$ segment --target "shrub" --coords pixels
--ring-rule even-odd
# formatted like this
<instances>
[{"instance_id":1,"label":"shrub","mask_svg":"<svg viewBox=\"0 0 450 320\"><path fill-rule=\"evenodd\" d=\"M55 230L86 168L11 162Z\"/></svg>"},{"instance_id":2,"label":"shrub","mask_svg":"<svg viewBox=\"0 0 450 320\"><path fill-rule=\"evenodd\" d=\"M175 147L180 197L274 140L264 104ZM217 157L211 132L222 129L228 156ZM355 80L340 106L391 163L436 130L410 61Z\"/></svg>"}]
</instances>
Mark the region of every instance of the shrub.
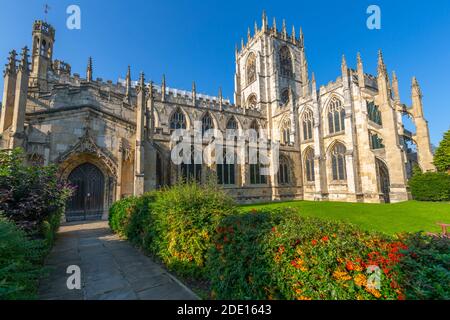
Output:
<instances>
[{"instance_id":1,"label":"shrub","mask_svg":"<svg viewBox=\"0 0 450 320\"><path fill-rule=\"evenodd\" d=\"M151 212L151 222L147 226L147 248L156 255L171 269L176 270L179 274L187 276L201 277L204 273L206 254L212 243L212 239L216 228L224 217L236 212L236 207L232 199L216 186L208 185L201 186L193 182L183 184L179 184L156 194L155 202L148 207Z\"/></svg>"},{"instance_id":2,"label":"shrub","mask_svg":"<svg viewBox=\"0 0 450 320\"><path fill-rule=\"evenodd\" d=\"M143 248L162 260L168 268L174 270L180 275L197 277L201 277L204 273L206 254L211 245L214 232L221 219L229 214L236 213L236 208L233 200L222 191L210 184L201 186L192 182L175 185L169 189L148 193L141 197L132 197L123 199L114 203L110 210L109 221L112 230L127 238L133 243Z\"/></svg>"},{"instance_id":3,"label":"shrub","mask_svg":"<svg viewBox=\"0 0 450 320\"><path fill-rule=\"evenodd\" d=\"M46 251L45 243L41 240L30 240L26 233L18 228L14 223L1 216L0 217L0 300L9 299L28 299L35 298L37 289L38 280L42 273L42 268L41 266L43 257Z\"/></svg>"},{"instance_id":4,"label":"shrub","mask_svg":"<svg viewBox=\"0 0 450 320\"><path fill-rule=\"evenodd\" d=\"M215 240L215 247L210 251L209 268L214 298L223 299L392 299L403 298L403 294L398 287L396 265L401 256L399 251L404 245L382 235L361 231L348 224L324 221L316 218L306 218L291 210L270 212L262 212L226 218L219 227ZM381 286L380 290L370 287L367 268L372 265L379 267Z\"/></svg>"},{"instance_id":5,"label":"shrub","mask_svg":"<svg viewBox=\"0 0 450 320\"><path fill-rule=\"evenodd\" d=\"M402 287L404 288L407 299L412 299L427 300L431 299L446 300L450 300L450 239L443 237L434 237L423 235L419 233L406 237L405 242L409 249L402 252L406 255L399 263Z\"/></svg>"},{"instance_id":6,"label":"shrub","mask_svg":"<svg viewBox=\"0 0 450 320\"><path fill-rule=\"evenodd\" d=\"M416 169L415 173L409 181L409 186L410 186L412 195L415 200L424 201L450 201L450 175L443 173L428 172L424 173L418 172Z\"/></svg>"}]
</instances>

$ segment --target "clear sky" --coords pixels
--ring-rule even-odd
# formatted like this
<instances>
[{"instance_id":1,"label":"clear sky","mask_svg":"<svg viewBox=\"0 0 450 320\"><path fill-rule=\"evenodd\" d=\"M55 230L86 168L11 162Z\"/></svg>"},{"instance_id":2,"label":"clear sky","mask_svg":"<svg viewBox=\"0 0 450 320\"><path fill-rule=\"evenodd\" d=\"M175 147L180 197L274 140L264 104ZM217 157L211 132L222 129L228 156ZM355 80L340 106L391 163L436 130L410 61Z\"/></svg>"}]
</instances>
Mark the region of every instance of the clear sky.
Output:
<instances>
[{"instance_id":1,"label":"clear sky","mask_svg":"<svg viewBox=\"0 0 450 320\"><path fill-rule=\"evenodd\" d=\"M304 31L306 51L310 72L314 70L319 86L339 77L341 57L345 54L350 67L356 68L356 52L361 52L365 71L376 74L377 49L381 48L389 71L396 70L400 83L400 94L403 102L410 105L411 77L417 76L424 95L424 113L429 122L432 143L437 145L450 124L450 0L411 0L407 1L361 0L272 1L264 0L219 1L143 0L110 1L74 0L0 0L0 61L5 65L8 53L13 48L18 50L25 45L31 46L31 28L34 20L44 18L44 3L51 7L47 19L56 29L56 40L53 57L70 63L73 71L84 76L88 57L92 55L94 62L94 76L115 81L125 76L127 65L131 65L132 77L136 79L140 70L144 71L147 79L159 83L164 72L168 86L189 90L194 79L199 92L216 95L221 85L225 97L233 98L234 49L242 37L246 38L248 26L252 31L255 19L261 25L261 13L265 8L271 25L272 18L276 17L279 29L285 17L289 33L294 23L297 33L301 25ZM71 3L81 7L81 30L69 30L66 26L66 9ZM372 3L381 7L381 30L369 30L366 26L366 9ZM4 84L0 78L1 89Z\"/></svg>"}]
</instances>

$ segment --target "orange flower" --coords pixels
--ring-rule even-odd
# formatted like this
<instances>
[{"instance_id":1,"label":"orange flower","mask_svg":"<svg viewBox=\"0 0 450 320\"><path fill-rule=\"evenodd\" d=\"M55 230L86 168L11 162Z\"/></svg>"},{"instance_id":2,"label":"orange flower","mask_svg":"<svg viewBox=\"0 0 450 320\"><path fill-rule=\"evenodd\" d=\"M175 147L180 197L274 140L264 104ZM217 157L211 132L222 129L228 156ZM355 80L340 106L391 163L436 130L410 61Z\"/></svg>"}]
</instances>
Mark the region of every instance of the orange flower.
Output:
<instances>
[{"instance_id":1,"label":"orange flower","mask_svg":"<svg viewBox=\"0 0 450 320\"><path fill-rule=\"evenodd\" d=\"M317 243L317 240L313 239L311 242L311 243L314 247Z\"/></svg>"},{"instance_id":2,"label":"orange flower","mask_svg":"<svg viewBox=\"0 0 450 320\"><path fill-rule=\"evenodd\" d=\"M353 278L345 271L338 271L338 270L333 273L333 277L337 280L341 280L345 281L350 280Z\"/></svg>"},{"instance_id":3,"label":"orange flower","mask_svg":"<svg viewBox=\"0 0 450 320\"><path fill-rule=\"evenodd\" d=\"M304 296L301 296L297 297L297 300L313 300L311 298Z\"/></svg>"},{"instance_id":4,"label":"orange flower","mask_svg":"<svg viewBox=\"0 0 450 320\"><path fill-rule=\"evenodd\" d=\"M347 261L346 264L346 268L349 272L350 271L354 270L354 265L351 261Z\"/></svg>"}]
</instances>

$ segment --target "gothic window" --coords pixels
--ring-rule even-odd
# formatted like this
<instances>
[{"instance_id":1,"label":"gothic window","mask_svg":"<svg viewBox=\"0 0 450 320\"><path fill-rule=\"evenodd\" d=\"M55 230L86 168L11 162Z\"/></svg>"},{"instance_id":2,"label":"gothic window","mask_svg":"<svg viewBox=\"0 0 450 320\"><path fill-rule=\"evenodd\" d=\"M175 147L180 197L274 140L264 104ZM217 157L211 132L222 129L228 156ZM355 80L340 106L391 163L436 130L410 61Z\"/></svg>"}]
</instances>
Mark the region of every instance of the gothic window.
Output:
<instances>
[{"instance_id":1,"label":"gothic window","mask_svg":"<svg viewBox=\"0 0 450 320\"><path fill-rule=\"evenodd\" d=\"M375 102L368 102L367 106L368 116L369 120L374 121L372 122L379 124L377 125L382 125L381 113L378 106L373 103Z\"/></svg>"},{"instance_id":2,"label":"gothic window","mask_svg":"<svg viewBox=\"0 0 450 320\"><path fill-rule=\"evenodd\" d=\"M235 130L237 130L238 129L238 125L236 119L233 117L232 117L228 120L227 124L226 129Z\"/></svg>"},{"instance_id":3,"label":"gothic window","mask_svg":"<svg viewBox=\"0 0 450 320\"><path fill-rule=\"evenodd\" d=\"M339 99L333 98L329 105L328 116L329 133L331 134L340 132L344 130L345 128L345 123L344 125L345 117L345 110L343 106L341 101Z\"/></svg>"},{"instance_id":4,"label":"gothic window","mask_svg":"<svg viewBox=\"0 0 450 320\"><path fill-rule=\"evenodd\" d=\"M313 111L310 109L309 109L305 111L303 115L303 136L304 140L309 140L313 139L313 128L314 122Z\"/></svg>"},{"instance_id":5,"label":"gothic window","mask_svg":"<svg viewBox=\"0 0 450 320\"><path fill-rule=\"evenodd\" d=\"M235 169L236 155L234 155L234 159L227 159L226 156L226 150L224 150L223 159L223 163L221 164L216 164L216 168L218 181L218 184L227 185L234 185L235 183L235 175L236 171Z\"/></svg>"},{"instance_id":6,"label":"gothic window","mask_svg":"<svg viewBox=\"0 0 450 320\"><path fill-rule=\"evenodd\" d=\"M161 188L163 185L163 167L161 155L158 151L156 154L156 186L157 188Z\"/></svg>"},{"instance_id":7,"label":"gothic window","mask_svg":"<svg viewBox=\"0 0 450 320\"><path fill-rule=\"evenodd\" d=\"M199 183L201 182L201 171L202 165L200 164L196 164L195 161L195 157L194 148L192 145L191 150L190 160L189 163L184 163L184 162L180 164L181 178L182 176L183 181L195 181Z\"/></svg>"},{"instance_id":8,"label":"gothic window","mask_svg":"<svg viewBox=\"0 0 450 320\"><path fill-rule=\"evenodd\" d=\"M292 65L292 58L289 50L288 47L284 46L280 49L279 54L280 68L280 72L281 76L288 77L290 77L289 78L293 76Z\"/></svg>"},{"instance_id":9,"label":"gothic window","mask_svg":"<svg viewBox=\"0 0 450 320\"><path fill-rule=\"evenodd\" d=\"M289 88L288 90L287 88L283 90L281 94L281 101L282 105L286 105L289 101L290 99Z\"/></svg>"},{"instance_id":10,"label":"gothic window","mask_svg":"<svg viewBox=\"0 0 450 320\"><path fill-rule=\"evenodd\" d=\"M202 121L202 134L203 134L207 131L214 128L214 126L212 118L210 114L208 113L207 113L203 116Z\"/></svg>"},{"instance_id":11,"label":"gothic window","mask_svg":"<svg viewBox=\"0 0 450 320\"><path fill-rule=\"evenodd\" d=\"M256 58L254 53L250 53L247 59L246 67L246 71L247 85L251 84L252 83L256 80Z\"/></svg>"},{"instance_id":12,"label":"gothic window","mask_svg":"<svg viewBox=\"0 0 450 320\"><path fill-rule=\"evenodd\" d=\"M248 108L252 109L256 109L257 105L257 99L255 94L254 94L250 95L250 96L247 101Z\"/></svg>"},{"instance_id":13,"label":"gothic window","mask_svg":"<svg viewBox=\"0 0 450 320\"><path fill-rule=\"evenodd\" d=\"M184 115L181 110L178 109L177 111L172 114L170 121L170 129L186 129L186 120Z\"/></svg>"},{"instance_id":14,"label":"gothic window","mask_svg":"<svg viewBox=\"0 0 450 320\"><path fill-rule=\"evenodd\" d=\"M311 182L315 181L314 164L314 152L312 148L308 148L305 155L305 170L306 180L307 182Z\"/></svg>"},{"instance_id":15,"label":"gothic window","mask_svg":"<svg viewBox=\"0 0 450 320\"><path fill-rule=\"evenodd\" d=\"M47 41L43 40L42 41L40 49L40 54L41 56L45 56L46 54L46 42Z\"/></svg>"},{"instance_id":16,"label":"gothic window","mask_svg":"<svg viewBox=\"0 0 450 320\"><path fill-rule=\"evenodd\" d=\"M279 162L279 168L277 176L278 176L278 183L281 185L286 185L290 183L290 167L289 162L287 158L283 156L281 156Z\"/></svg>"},{"instance_id":17,"label":"gothic window","mask_svg":"<svg viewBox=\"0 0 450 320\"><path fill-rule=\"evenodd\" d=\"M260 162L261 157L260 156L259 151L256 156L257 159L255 164L250 164L250 183L255 185L262 184L266 184L267 182L267 176L262 174L261 173L261 169L265 168L264 167Z\"/></svg>"},{"instance_id":18,"label":"gothic window","mask_svg":"<svg viewBox=\"0 0 450 320\"><path fill-rule=\"evenodd\" d=\"M375 150L376 149L381 149L385 147L383 143L383 139L380 137L379 137L377 133L369 132L369 136L371 147L371 148Z\"/></svg>"},{"instance_id":19,"label":"gothic window","mask_svg":"<svg viewBox=\"0 0 450 320\"><path fill-rule=\"evenodd\" d=\"M332 174L333 180L337 181L341 181L346 180L345 159L345 154L346 150L345 146L341 143L336 143L333 147L331 151L331 156Z\"/></svg>"},{"instance_id":20,"label":"gothic window","mask_svg":"<svg viewBox=\"0 0 450 320\"><path fill-rule=\"evenodd\" d=\"M282 135L281 138L281 144L285 145L289 145L291 142L290 135L291 137L291 130L290 132L291 127L291 123L289 119L285 119L282 124L281 131Z\"/></svg>"}]
</instances>

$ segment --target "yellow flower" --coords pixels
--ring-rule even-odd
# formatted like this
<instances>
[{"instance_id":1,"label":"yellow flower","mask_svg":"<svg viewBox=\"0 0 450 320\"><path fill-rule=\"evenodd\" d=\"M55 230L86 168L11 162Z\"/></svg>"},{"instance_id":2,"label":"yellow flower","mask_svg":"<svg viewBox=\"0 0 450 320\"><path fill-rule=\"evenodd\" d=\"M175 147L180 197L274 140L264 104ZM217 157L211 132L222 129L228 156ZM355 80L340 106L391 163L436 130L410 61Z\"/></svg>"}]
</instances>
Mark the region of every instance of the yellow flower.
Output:
<instances>
[{"instance_id":1,"label":"yellow flower","mask_svg":"<svg viewBox=\"0 0 450 320\"><path fill-rule=\"evenodd\" d=\"M355 276L354 279L355 284L360 287L363 286L365 286L367 282L366 276L362 274L359 274Z\"/></svg>"},{"instance_id":2,"label":"yellow flower","mask_svg":"<svg viewBox=\"0 0 450 320\"><path fill-rule=\"evenodd\" d=\"M379 298L381 297L381 294L377 289L373 288L366 287L366 289L365 290L373 295L374 297Z\"/></svg>"},{"instance_id":3,"label":"yellow flower","mask_svg":"<svg viewBox=\"0 0 450 320\"><path fill-rule=\"evenodd\" d=\"M299 255L303 255L303 252L299 246L296 250L296 253Z\"/></svg>"},{"instance_id":4,"label":"yellow flower","mask_svg":"<svg viewBox=\"0 0 450 320\"><path fill-rule=\"evenodd\" d=\"M337 280L345 280L343 281L351 280L352 278L347 272L343 271L338 271L338 270L333 273L333 277Z\"/></svg>"},{"instance_id":5,"label":"yellow flower","mask_svg":"<svg viewBox=\"0 0 450 320\"><path fill-rule=\"evenodd\" d=\"M311 298L304 296L301 296L297 297L297 300L313 300Z\"/></svg>"}]
</instances>

